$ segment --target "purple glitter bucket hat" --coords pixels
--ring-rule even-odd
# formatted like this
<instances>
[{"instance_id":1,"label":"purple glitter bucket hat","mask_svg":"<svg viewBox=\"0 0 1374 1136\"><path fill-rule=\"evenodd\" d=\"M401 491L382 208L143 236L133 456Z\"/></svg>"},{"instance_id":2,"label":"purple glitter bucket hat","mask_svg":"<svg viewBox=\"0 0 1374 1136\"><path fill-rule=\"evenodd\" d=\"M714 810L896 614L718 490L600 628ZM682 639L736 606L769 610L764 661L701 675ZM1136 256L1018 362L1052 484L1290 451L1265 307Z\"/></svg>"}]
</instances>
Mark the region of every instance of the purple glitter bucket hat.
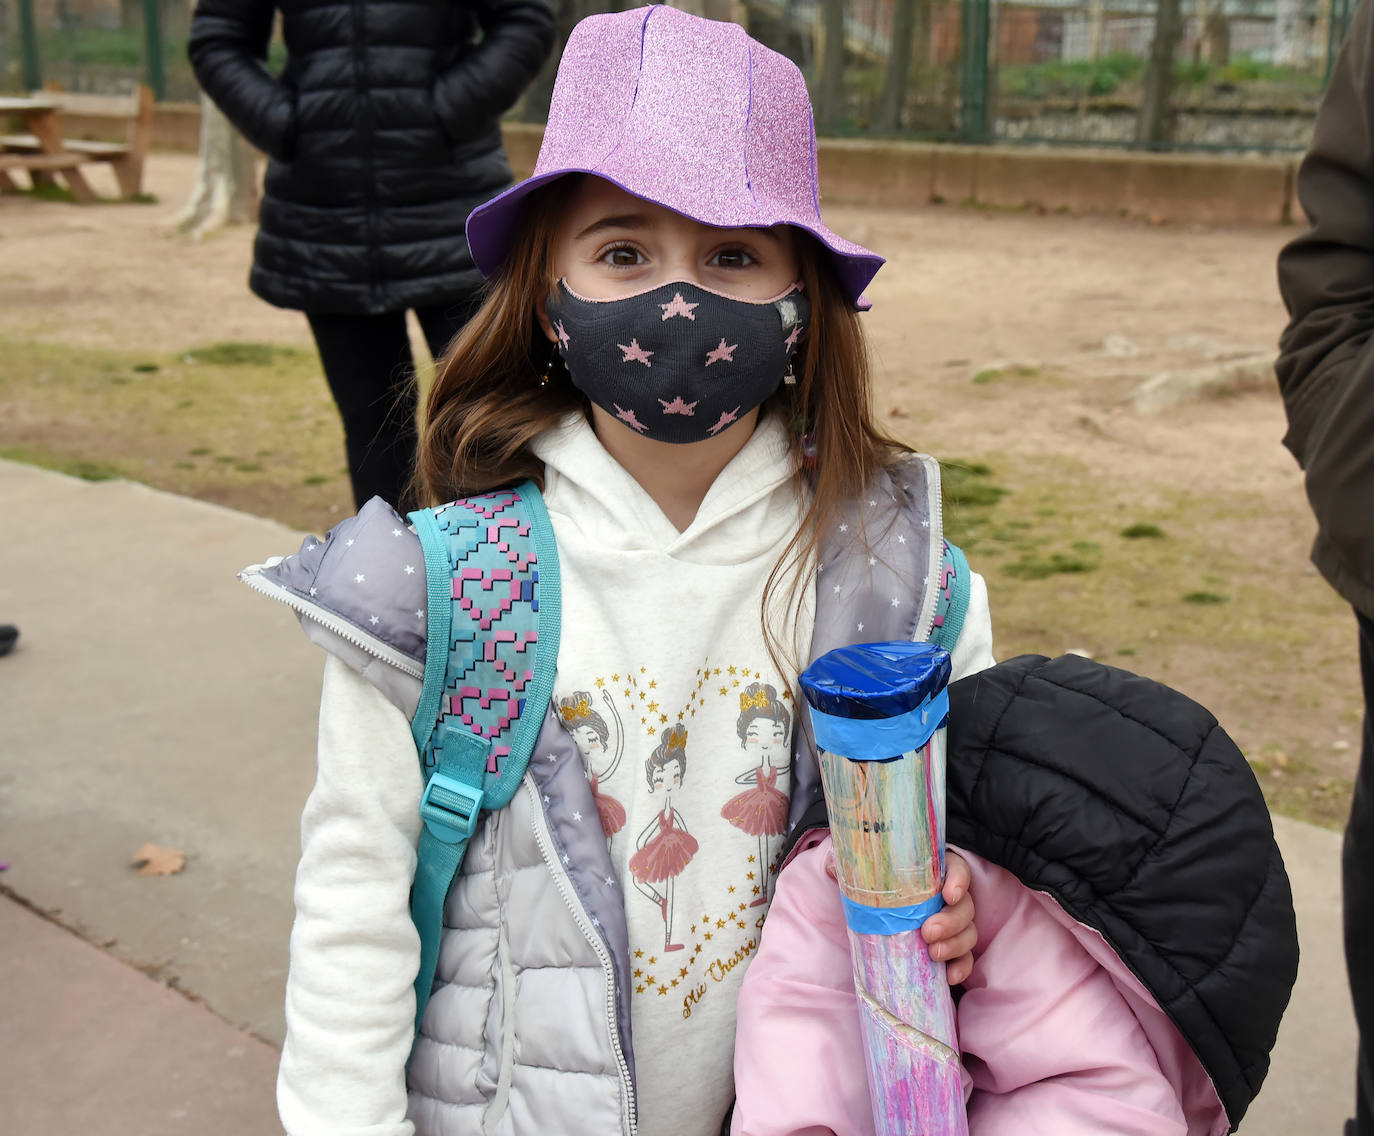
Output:
<instances>
[{"instance_id":1,"label":"purple glitter bucket hat","mask_svg":"<svg viewBox=\"0 0 1374 1136\"><path fill-rule=\"evenodd\" d=\"M861 293L883 263L882 257L833 233L820 218L812 110L802 74L790 60L752 40L739 25L702 19L671 7L657 6L588 17L574 27L561 60L543 140L533 175L471 212L466 234L475 264L489 278L502 265L518 227L522 199L536 187L571 173L595 174L633 194L707 225L726 228L792 225L812 234L828 251L851 302L862 309L868 306Z\"/></svg>"}]
</instances>

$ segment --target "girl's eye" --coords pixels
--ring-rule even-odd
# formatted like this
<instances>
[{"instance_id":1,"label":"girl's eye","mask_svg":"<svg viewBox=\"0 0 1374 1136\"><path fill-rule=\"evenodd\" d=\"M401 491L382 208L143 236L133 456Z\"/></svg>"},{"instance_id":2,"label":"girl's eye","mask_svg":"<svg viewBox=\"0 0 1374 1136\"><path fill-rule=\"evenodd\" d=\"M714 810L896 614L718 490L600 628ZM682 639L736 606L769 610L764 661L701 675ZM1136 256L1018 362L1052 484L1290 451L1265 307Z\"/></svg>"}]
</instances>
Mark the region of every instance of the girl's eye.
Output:
<instances>
[{"instance_id":1,"label":"girl's eye","mask_svg":"<svg viewBox=\"0 0 1374 1136\"><path fill-rule=\"evenodd\" d=\"M613 267L630 267L643 263L643 258L638 249L628 245L616 245L602 252L601 259Z\"/></svg>"},{"instance_id":2,"label":"girl's eye","mask_svg":"<svg viewBox=\"0 0 1374 1136\"><path fill-rule=\"evenodd\" d=\"M712 263L720 267L728 269L737 269L744 268L756 263L754 256L744 248L733 248L719 251L712 259Z\"/></svg>"}]
</instances>

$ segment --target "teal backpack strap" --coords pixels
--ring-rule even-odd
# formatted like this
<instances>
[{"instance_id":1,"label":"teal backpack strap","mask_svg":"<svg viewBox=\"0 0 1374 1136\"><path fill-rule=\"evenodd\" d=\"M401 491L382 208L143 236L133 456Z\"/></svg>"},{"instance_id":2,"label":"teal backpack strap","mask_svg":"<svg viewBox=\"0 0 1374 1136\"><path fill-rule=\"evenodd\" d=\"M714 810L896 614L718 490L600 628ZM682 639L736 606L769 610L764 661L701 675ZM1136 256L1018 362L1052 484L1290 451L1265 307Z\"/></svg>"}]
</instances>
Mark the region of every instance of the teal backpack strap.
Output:
<instances>
[{"instance_id":1,"label":"teal backpack strap","mask_svg":"<svg viewBox=\"0 0 1374 1136\"><path fill-rule=\"evenodd\" d=\"M531 481L514 488L410 514L424 552L428 596L426 661L421 696L411 724L426 781L420 804L423 822L410 910L422 943L416 983L416 1031L420 1026L433 984L443 926L443 910L481 812L506 806L522 780L551 699L557 662L560 624L559 575L556 544L541 493Z\"/></svg>"},{"instance_id":2,"label":"teal backpack strap","mask_svg":"<svg viewBox=\"0 0 1374 1136\"><path fill-rule=\"evenodd\" d=\"M928 641L953 652L966 617L971 587L971 572L966 558L960 548L945 541L935 618Z\"/></svg>"}]
</instances>

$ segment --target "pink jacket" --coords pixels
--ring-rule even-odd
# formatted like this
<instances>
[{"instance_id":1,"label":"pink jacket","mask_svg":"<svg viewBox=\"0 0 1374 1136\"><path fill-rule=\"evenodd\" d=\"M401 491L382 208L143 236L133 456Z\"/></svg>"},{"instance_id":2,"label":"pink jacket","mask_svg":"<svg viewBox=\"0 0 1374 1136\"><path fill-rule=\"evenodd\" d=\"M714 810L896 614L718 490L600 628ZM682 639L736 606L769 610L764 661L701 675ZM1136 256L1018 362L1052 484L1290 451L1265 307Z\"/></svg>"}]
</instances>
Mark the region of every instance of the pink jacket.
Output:
<instances>
[{"instance_id":1,"label":"pink jacket","mask_svg":"<svg viewBox=\"0 0 1374 1136\"><path fill-rule=\"evenodd\" d=\"M1026 889L1012 875L978 856L956 849L970 864L979 938L975 967L956 1010L971 1136L1098 1136L1221 1136L1230 1126L1210 1079L1179 1032L1100 934L1074 921L1049 896ZM828 836L793 857L779 878L758 950L739 993L735 1072L737 1098L731 1136L870 1136L874 1133L844 919L837 885L825 870L831 846Z\"/></svg>"}]
</instances>

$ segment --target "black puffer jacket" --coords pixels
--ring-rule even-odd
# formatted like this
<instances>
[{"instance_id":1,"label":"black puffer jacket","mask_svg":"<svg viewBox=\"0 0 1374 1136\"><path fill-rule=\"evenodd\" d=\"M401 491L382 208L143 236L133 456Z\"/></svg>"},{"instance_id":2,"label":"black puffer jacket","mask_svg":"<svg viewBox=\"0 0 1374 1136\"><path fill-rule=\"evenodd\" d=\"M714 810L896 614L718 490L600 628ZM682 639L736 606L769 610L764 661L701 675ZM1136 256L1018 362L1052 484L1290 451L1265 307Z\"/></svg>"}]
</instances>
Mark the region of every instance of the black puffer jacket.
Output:
<instances>
[{"instance_id":1,"label":"black puffer jacket","mask_svg":"<svg viewBox=\"0 0 1374 1136\"><path fill-rule=\"evenodd\" d=\"M1021 656L951 684L947 773L947 829L949 841L1005 868L1029 888L1050 894L1070 916L1100 932L1179 1028L1212 1080L1234 1130L1259 1091L1297 970L1298 944L1290 888L1264 799L1244 757L1207 709L1160 683L1078 657ZM818 804L789 839L826 822Z\"/></svg>"},{"instance_id":2,"label":"black puffer jacket","mask_svg":"<svg viewBox=\"0 0 1374 1136\"><path fill-rule=\"evenodd\" d=\"M948 767L948 839L1004 867L1034 890L1049 893L1076 920L1099 931L1180 1029L1213 1081L1234 1130L1262 1084L1297 969L1298 947L1290 887L1259 787L1241 752L1205 708L1160 683L1075 656L1022 656L956 683L950 689L951 746Z\"/></svg>"},{"instance_id":3,"label":"black puffer jacket","mask_svg":"<svg viewBox=\"0 0 1374 1136\"><path fill-rule=\"evenodd\" d=\"M511 171L502 148L499 119L543 63L553 43L553 16L547 0L275 0L199 0L191 26L189 55L202 88L246 138L270 156L250 284L258 295L279 306L315 312L376 313L459 300L475 291L481 280L467 249L463 228L470 210L511 183ZM288 57L280 79L264 66L275 11L280 8Z\"/></svg>"}]
</instances>

